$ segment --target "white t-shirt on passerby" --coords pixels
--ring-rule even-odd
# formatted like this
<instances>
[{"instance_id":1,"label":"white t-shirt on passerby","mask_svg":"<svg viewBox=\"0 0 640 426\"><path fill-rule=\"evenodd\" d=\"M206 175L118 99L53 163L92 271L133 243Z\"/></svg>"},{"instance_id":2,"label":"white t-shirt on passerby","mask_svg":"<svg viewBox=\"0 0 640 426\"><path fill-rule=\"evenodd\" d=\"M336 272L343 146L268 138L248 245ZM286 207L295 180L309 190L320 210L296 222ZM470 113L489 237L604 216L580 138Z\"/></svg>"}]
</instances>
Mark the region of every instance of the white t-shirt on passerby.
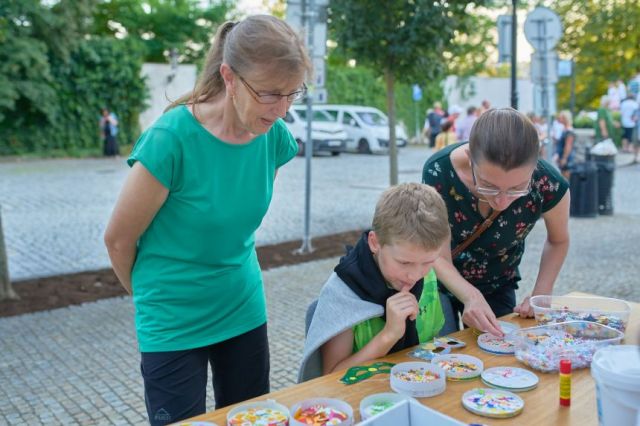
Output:
<instances>
[{"instance_id":1,"label":"white t-shirt on passerby","mask_svg":"<svg viewBox=\"0 0 640 426\"><path fill-rule=\"evenodd\" d=\"M619 98L621 101L622 102L627 96L627 92L626 87L624 83L621 82L617 84L617 89Z\"/></svg>"},{"instance_id":2,"label":"white t-shirt on passerby","mask_svg":"<svg viewBox=\"0 0 640 426\"><path fill-rule=\"evenodd\" d=\"M627 98L621 102L620 107L621 119L621 123L622 127L627 128L632 128L635 126L635 122L633 120L633 115L635 111L640 107L637 101L631 98Z\"/></svg>"},{"instance_id":3,"label":"white t-shirt on passerby","mask_svg":"<svg viewBox=\"0 0 640 426\"><path fill-rule=\"evenodd\" d=\"M560 140L564 131L564 125L561 123L556 119L554 119L552 123L552 128L551 130L553 139L557 141Z\"/></svg>"},{"instance_id":4,"label":"white t-shirt on passerby","mask_svg":"<svg viewBox=\"0 0 640 426\"><path fill-rule=\"evenodd\" d=\"M619 105L621 100L619 96L619 92L615 86L612 86L608 88L607 95L609 99L609 108L615 110L619 109Z\"/></svg>"}]
</instances>

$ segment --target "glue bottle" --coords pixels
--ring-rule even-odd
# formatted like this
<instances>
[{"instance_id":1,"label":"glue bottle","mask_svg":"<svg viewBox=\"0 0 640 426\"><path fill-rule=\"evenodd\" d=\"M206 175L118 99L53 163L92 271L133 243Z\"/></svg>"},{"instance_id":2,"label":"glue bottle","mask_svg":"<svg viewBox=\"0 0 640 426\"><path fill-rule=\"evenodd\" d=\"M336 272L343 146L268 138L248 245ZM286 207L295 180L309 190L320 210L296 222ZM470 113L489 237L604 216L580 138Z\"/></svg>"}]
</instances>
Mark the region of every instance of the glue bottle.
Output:
<instances>
[{"instance_id":1,"label":"glue bottle","mask_svg":"<svg viewBox=\"0 0 640 426\"><path fill-rule=\"evenodd\" d=\"M568 359L561 359L559 366L559 399L560 405L566 407L570 406L571 398L571 361Z\"/></svg>"}]
</instances>

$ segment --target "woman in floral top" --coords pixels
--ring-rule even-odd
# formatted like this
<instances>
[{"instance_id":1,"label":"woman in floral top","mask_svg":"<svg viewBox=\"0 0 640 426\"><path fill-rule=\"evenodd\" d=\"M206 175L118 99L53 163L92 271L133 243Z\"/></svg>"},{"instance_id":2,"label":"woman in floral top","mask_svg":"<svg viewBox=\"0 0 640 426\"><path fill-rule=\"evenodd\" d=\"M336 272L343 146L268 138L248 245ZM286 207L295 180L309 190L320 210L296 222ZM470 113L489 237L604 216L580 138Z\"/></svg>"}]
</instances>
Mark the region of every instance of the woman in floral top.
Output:
<instances>
[{"instance_id":1,"label":"woman in floral top","mask_svg":"<svg viewBox=\"0 0 640 426\"><path fill-rule=\"evenodd\" d=\"M555 280L567 254L569 243L568 223L569 213L569 196L568 183L552 165L538 158L538 135L534 126L524 115L511 108L488 110L474 123L469 141L450 146L436 153L426 161L423 171L423 182L434 186L443 197L447 205L452 237L451 246L452 250L464 241L496 210L501 212L489 227L472 243L452 260L448 250L437 263L435 269L441 285L441 298L447 321L441 333L446 334L458 330L458 314L462 313L463 323L502 336L496 317L515 312L526 317L533 316L528 296L516 306L515 292L520 278L518 268L524 252L525 239L541 216L544 220L547 236L534 289L531 295L551 294Z\"/></svg>"}]
</instances>

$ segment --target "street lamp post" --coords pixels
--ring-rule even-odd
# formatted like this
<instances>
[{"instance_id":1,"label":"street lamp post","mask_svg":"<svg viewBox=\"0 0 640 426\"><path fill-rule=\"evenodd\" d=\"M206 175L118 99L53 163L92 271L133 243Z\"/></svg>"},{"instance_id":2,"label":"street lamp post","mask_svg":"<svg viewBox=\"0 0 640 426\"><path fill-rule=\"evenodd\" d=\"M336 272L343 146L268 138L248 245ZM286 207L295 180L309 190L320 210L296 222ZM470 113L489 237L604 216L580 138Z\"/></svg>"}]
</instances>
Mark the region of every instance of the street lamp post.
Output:
<instances>
[{"instance_id":1,"label":"street lamp post","mask_svg":"<svg viewBox=\"0 0 640 426\"><path fill-rule=\"evenodd\" d=\"M511 37L511 107L518 110L517 74L517 0L512 0L512 14Z\"/></svg>"}]
</instances>

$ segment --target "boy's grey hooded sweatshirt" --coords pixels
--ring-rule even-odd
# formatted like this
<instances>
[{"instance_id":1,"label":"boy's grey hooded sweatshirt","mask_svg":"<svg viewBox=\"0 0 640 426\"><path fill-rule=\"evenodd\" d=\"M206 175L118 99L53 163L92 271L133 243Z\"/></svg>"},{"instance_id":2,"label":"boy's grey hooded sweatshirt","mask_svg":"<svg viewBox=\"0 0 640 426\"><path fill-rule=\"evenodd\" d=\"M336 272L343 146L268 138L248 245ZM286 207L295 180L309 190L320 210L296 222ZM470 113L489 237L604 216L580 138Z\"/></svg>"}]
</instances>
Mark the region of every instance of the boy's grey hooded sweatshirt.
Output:
<instances>
[{"instance_id":1,"label":"boy's grey hooded sweatshirt","mask_svg":"<svg viewBox=\"0 0 640 426\"><path fill-rule=\"evenodd\" d=\"M384 313L383 306L363 300L347 286L334 271L323 287L320 293L318 303L310 324L305 342L302 361L298 377L298 383L322 376L322 357L320 351L320 347L332 338L364 321L377 317L382 317Z\"/></svg>"}]
</instances>

